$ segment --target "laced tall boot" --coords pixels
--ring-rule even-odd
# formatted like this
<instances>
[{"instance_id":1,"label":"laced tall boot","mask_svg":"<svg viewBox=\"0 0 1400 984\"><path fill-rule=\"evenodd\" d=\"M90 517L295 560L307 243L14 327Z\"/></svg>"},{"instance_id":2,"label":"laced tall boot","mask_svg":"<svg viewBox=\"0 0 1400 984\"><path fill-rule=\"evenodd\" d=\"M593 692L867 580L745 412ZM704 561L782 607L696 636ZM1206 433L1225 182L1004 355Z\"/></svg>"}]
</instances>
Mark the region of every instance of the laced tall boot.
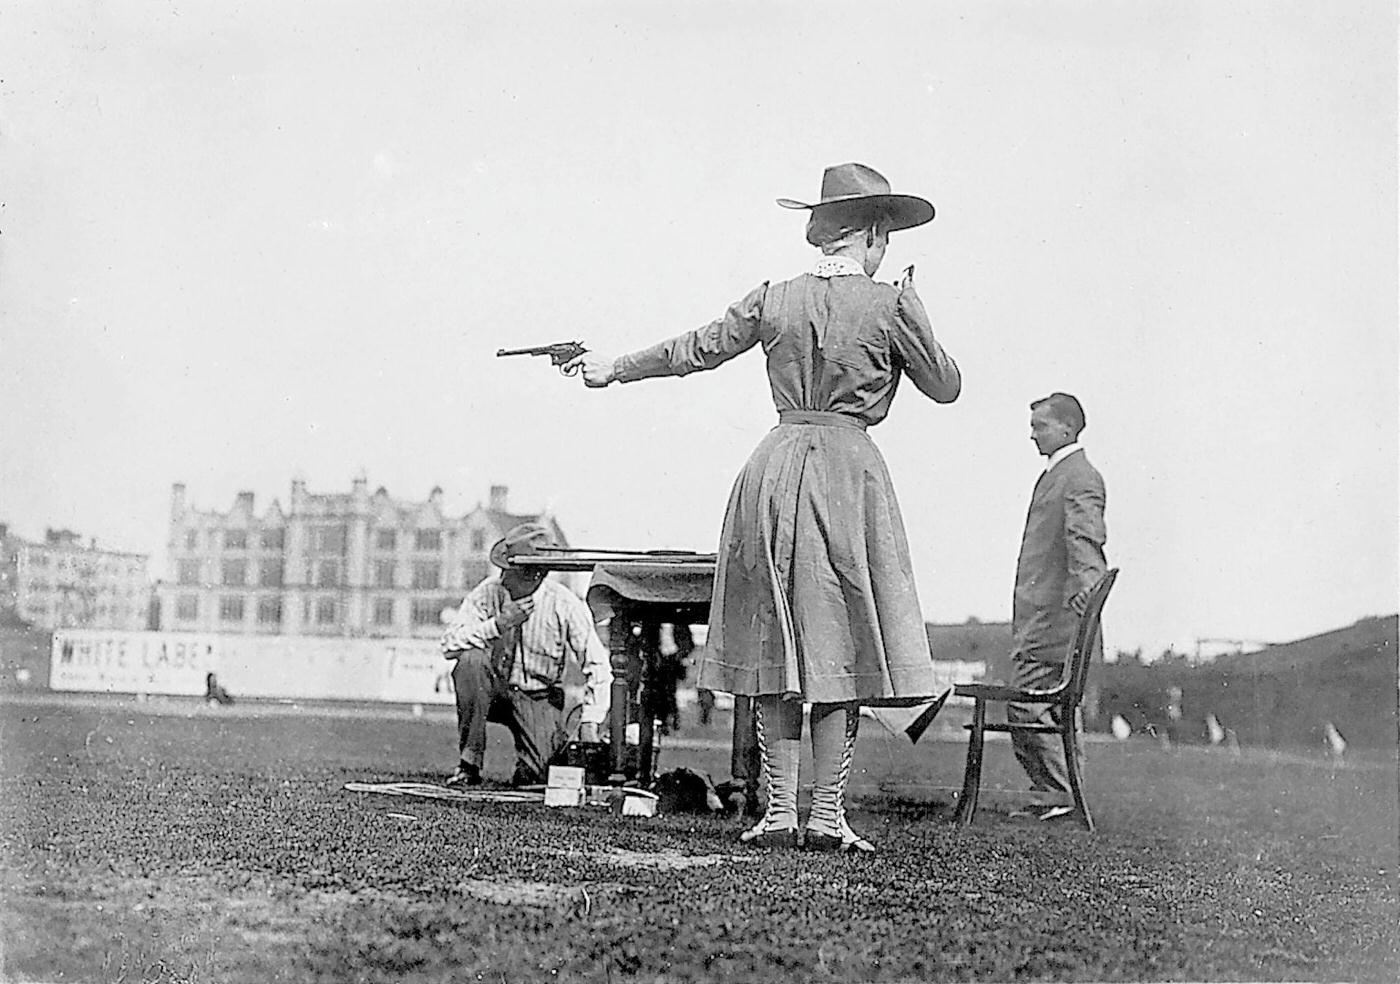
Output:
<instances>
[{"instance_id":1,"label":"laced tall boot","mask_svg":"<svg viewBox=\"0 0 1400 984\"><path fill-rule=\"evenodd\" d=\"M770 695L756 698L755 727L763 772L766 776L768 793L766 811L760 822L740 835L740 842L756 846L797 847L797 796L802 717L801 703Z\"/></svg>"},{"instance_id":2,"label":"laced tall boot","mask_svg":"<svg viewBox=\"0 0 1400 984\"><path fill-rule=\"evenodd\" d=\"M852 765L859 723L859 706L853 702L837 704L814 704L811 713L811 731L815 771L812 804L805 831L804 845L811 850L871 853L876 850L871 843L855 833L847 823L844 806L844 797Z\"/></svg>"}]
</instances>

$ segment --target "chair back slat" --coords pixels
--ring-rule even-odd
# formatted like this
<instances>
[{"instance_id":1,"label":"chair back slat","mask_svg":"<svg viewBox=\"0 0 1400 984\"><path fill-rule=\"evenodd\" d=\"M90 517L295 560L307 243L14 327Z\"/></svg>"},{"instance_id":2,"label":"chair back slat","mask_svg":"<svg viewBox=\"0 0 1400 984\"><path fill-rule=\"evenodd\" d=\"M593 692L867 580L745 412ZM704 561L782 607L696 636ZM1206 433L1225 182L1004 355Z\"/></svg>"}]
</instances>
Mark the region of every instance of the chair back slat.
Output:
<instances>
[{"instance_id":1,"label":"chair back slat","mask_svg":"<svg viewBox=\"0 0 1400 984\"><path fill-rule=\"evenodd\" d=\"M1086 685L1088 672L1097 638L1099 634L1102 611L1119 572L1116 567L1107 571L1090 592L1084 612L1080 617L1075 637L1067 659L1064 702L1069 707L1075 707L1081 702Z\"/></svg>"}]
</instances>

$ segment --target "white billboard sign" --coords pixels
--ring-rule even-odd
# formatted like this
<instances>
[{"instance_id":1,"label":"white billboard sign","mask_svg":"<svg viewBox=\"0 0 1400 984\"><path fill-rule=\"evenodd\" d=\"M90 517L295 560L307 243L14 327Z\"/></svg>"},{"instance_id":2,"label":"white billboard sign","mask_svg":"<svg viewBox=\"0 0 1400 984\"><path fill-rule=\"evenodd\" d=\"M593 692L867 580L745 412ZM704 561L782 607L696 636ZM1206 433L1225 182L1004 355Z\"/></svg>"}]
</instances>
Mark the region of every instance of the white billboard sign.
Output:
<instances>
[{"instance_id":1,"label":"white billboard sign","mask_svg":"<svg viewBox=\"0 0 1400 984\"><path fill-rule=\"evenodd\" d=\"M205 692L207 673L215 673L223 687L238 697L376 701L449 704L454 701L450 673L452 664L441 656L435 639L345 639L341 638L83 630L59 630L53 637L50 684L53 690L202 696Z\"/></svg>"}]
</instances>

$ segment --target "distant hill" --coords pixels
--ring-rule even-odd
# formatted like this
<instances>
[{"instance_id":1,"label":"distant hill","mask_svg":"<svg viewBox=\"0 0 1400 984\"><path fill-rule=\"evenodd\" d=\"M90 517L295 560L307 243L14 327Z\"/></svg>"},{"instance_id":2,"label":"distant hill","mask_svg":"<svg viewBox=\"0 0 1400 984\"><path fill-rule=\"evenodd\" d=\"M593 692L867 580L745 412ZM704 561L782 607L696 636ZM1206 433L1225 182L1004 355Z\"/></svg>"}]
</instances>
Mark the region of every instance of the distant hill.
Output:
<instances>
[{"instance_id":1,"label":"distant hill","mask_svg":"<svg viewBox=\"0 0 1400 984\"><path fill-rule=\"evenodd\" d=\"M1394 664L1397 660L1400 635L1400 615L1368 617L1346 627L1247 653L1234 653L1218 656L1212 661L1215 667L1228 672L1244 672L1274 675L1307 673L1325 667L1335 668L1344 663L1380 658Z\"/></svg>"},{"instance_id":2,"label":"distant hill","mask_svg":"<svg viewBox=\"0 0 1400 984\"><path fill-rule=\"evenodd\" d=\"M1223 655L1203 664L1181 659L1146 665L1125 661L1099 668L1103 720L1119 714L1139 731L1149 727L1183 741L1208 741L1207 716L1245 745L1323 747L1330 728L1338 731L1351 748L1394 749L1397 735L1397 685L1400 681L1400 615L1366 618L1345 627L1252 652Z\"/></svg>"}]
</instances>

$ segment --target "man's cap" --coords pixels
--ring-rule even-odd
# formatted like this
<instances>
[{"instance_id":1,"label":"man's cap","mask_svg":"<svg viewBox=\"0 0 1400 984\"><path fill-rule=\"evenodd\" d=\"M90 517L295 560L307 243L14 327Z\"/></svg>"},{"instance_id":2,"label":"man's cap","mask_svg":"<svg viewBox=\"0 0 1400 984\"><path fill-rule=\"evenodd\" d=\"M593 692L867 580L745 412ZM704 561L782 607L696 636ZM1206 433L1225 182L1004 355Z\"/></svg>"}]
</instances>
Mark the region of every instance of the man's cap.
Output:
<instances>
[{"instance_id":1,"label":"man's cap","mask_svg":"<svg viewBox=\"0 0 1400 984\"><path fill-rule=\"evenodd\" d=\"M557 541L552 531L542 523L528 522L514 527L492 546L488 557L492 564L502 569L508 569L512 567L511 561L514 557L536 555L542 552L540 548L546 546L558 546Z\"/></svg>"}]
</instances>

